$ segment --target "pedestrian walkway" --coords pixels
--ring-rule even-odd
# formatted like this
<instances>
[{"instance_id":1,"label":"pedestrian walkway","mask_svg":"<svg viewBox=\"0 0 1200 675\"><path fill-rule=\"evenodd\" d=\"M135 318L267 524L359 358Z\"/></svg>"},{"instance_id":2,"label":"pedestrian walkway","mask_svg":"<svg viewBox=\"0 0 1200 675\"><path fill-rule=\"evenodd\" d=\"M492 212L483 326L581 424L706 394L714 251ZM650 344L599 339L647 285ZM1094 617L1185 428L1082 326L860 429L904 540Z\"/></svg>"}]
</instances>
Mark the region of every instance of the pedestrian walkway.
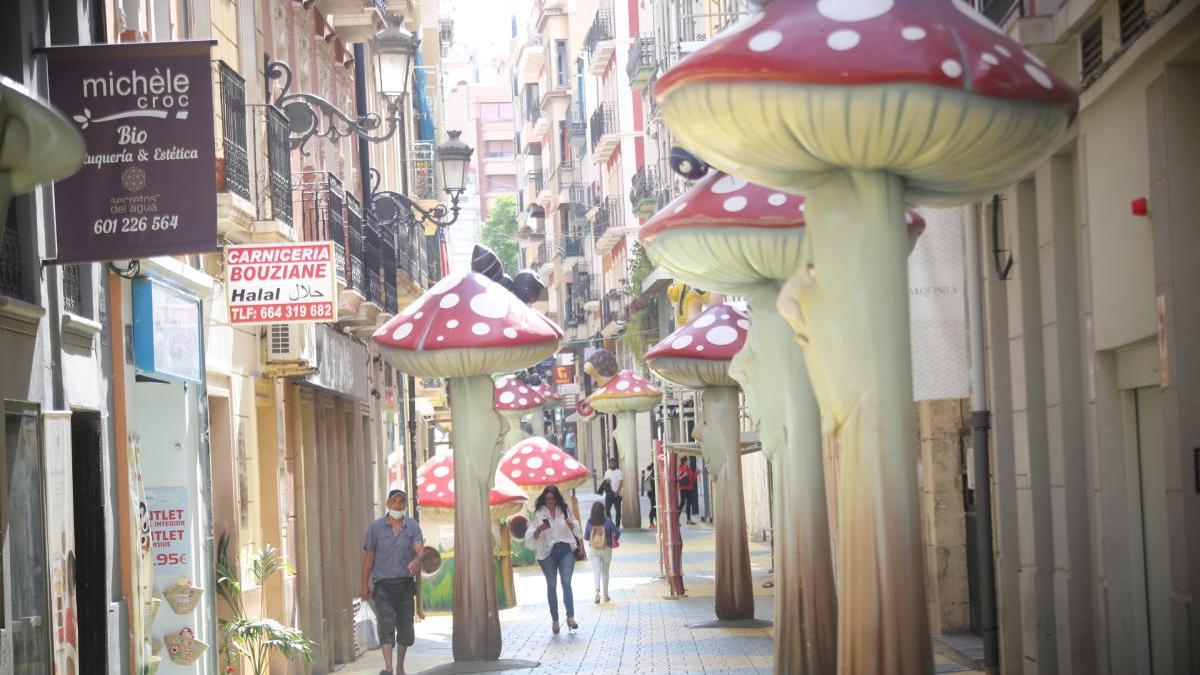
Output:
<instances>
[{"instance_id":1,"label":"pedestrian walkway","mask_svg":"<svg viewBox=\"0 0 1200 675\"><path fill-rule=\"evenodd\" d=\"M754 674L772 672L772 638L769 628L690 628L714 619L714 534L709 526L682 527L684 543L684 580L689 596L679 600L663 600L668 586L658 577L658 554L653 531L626 531L620 548L614 551L610 592L612 603L595 605L590 563L578 564L573 581L579 631L569 632L564 621L560 635L551 634L543 575L536 566L516 570L517 607L502 611L503 658L539 662L538 668L507 673L651 674L686 673ZM416 642L407 655L407 673L414 673L452 662L450 614L437 614L416 624ZM772 619L774 592L761 586L769 578L770 552L767 545L751 543L751 559L758 619ZM344 675L378 675L383 664L379 650L373 650L338 672ZM936 673L969 673L974 672L938 655Z\"/></svg>"}]
</instances>

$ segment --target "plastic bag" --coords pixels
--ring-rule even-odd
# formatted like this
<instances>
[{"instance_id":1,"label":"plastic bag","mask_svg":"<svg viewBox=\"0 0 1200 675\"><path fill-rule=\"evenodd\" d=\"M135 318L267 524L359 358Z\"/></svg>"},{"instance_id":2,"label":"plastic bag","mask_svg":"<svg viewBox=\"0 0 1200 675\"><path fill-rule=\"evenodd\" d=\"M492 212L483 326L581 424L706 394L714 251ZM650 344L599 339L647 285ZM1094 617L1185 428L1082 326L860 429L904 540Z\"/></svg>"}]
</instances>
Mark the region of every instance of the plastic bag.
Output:
<instances>
[{"instance_id":1,"label":"plastic bag","mask_svg":"<svg viewBox=\"0 0 1200 675\"><path fill-rule=\"evenodd\" d=\"M379 644L376 616L369 602L360 602L355 615L355 642L360 651L365 651L377 649Z\"/></svg>"}]
</instances>

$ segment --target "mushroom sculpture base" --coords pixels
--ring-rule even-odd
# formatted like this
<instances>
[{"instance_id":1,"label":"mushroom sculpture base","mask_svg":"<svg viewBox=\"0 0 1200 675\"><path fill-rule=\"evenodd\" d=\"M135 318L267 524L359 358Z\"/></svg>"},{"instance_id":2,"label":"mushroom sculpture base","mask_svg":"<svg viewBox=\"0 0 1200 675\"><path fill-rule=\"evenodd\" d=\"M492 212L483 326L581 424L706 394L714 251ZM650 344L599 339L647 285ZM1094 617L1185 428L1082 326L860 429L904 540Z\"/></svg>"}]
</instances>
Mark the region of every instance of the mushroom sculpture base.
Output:
<instances>
[{"instance_id":1,"label":"mushroom sculpture base","mask_svg":"<svg viewBox=\"0 0 1200 675\"><path fill-rule=\"evenodd\" d=\"M838 609L827 510L820 414L805 362L805 355L786 320L774 309L779 287L768 282L749 291L751 318L747 346L734 358L730 372L741 383L760 422L765 452L772 464L772 489L774 498L775 638L775 673L818 675L836 672Z\"/></svg>"},{"instance_id":2,"label":"mushroom sculpture base","mask_svg":"<svg viewBox=\"0 0 1200 675\"><path fill-rule=\"evenodd\" d=\"M716 502L714 506L716 549L715 612L719 620L731 621L753 619L755 606L753 593L742 485L738 391L737 387L711 386L703 390L704 421L701 442L706 465L716 479Z\"/></svg>"},{"instance_id":3,"label":"mushroom sculpture base","mask_svg":"<svg viewBox=\"0 0 1200 675\"><path fill-rule=\"evenodd\" d=\"M840 446L837 496L840 537L838 554L840 599L838 672L922 674L933 671L925 600L917 486L908 304L907 261L910 243L905 222L905 190L901 178L886 172L845 171L833 174L807 196L806 265L786 283L777 305L808 348L811 377L822 384L822 411Z\"/></svg>"},{"instance_id":4,"label":"mushroom sculpture base","mask_svg":"<svg viewBox=\"0 0 1200 675\"><path fill-rule=\"evenodd\" d=\"M636 412L628 411L617 413L616 439L621 469L623 475L621 511L622 529L640 529L642 525L641 520L640 485L636 478L639 474L637 450Z\"/></svg>"},{"instance_id":5,"label":"mushroom sculpture base","mask_svg":"<svg viewBox=\"0 0 1200 675\"><path fill-rule=\"evenodd\" d=\"M492 409L493 381L487 376L449 378L455 474L455 568L461 573L455 574L453 588L453 654L456 662L493 661L499 659L502 643L494 574L490 515L488 495L502 451L501 439L506 427L502 417Z\"/></svg>"}]
</instances>

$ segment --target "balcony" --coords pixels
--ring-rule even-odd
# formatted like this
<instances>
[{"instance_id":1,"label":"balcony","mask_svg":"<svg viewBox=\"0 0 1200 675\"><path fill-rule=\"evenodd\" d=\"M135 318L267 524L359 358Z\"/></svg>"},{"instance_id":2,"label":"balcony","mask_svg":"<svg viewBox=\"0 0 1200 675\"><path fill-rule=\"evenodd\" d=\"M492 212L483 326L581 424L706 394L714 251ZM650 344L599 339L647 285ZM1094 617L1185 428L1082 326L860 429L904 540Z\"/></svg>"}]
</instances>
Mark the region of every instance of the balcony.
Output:
<instances>
[{"instance_id":1,"label":"balcony","mask_svg":"<svg viewBox=\"0 0 1200 675\"><path fill-rule=\"evenodd\" d=\"M346 45L358 42L366 42L383 27L383 19L387 12L387 4L381 0L316 0L316 6L327 18L336 35Z\"/></svg>"},{"instance_id":2,"label":"balcony","mask_svg":"<svg viewBox=\"0 0 1200 675\"><path fill-rule=\"evenodd\" d=\"M362 260L363 240L361 212L356 199L346 193L341 181L336 175L321 170L297 173L294 180L295 192L301 215L300 240L313 242L330 241L334 243L334 264L339 290L339 317L353 317L357 314L362 301L363 264Z\"/></svg>"},{"instance_id":3,"label":"balcony","mask_svg":"<svg viewBox=\"0 0 1200 675\"><path fill-rule=\"evenodd\" d=\"M570 137L587 137L587 122L584 114L577 105L571 105L568 111L567 119L565 120L567 127L567 131Z\"/></svg>"},{"instance_id":4,"label":"balcony","mask_svg":"<svg viewBox=\"0 0 1200 675\"><path fill-rule=\"evenodd\" d=\"M1025 16L1024 0L983 0L978 5L980 12L998 26L1003 27L1013 16Z\"/></svg>"},{"instance_id":5,"label":"balcony","mask_svg":"<svg viewBox=\"0 0 1200 675\"><path fill-rule=\"evenodd\" d=\"M620 138L618 132L616 110L614 106L607 102L601 102L590 117L590 132L592 152L595 162L603 164L608 162L620 145Z\"/></svg>"},{"instance_id":6,"label":"balcony","mask_svg":"<svg viewBox=\"0 0 1200 675\"><path fill-rule=\"evenodd\" d=\"M583 236L579 233L574 233L561 237L560 244L563 255L567 258L577 258L583 256Z\"/></svg>"},{"instance_id":7,"label":"balcony","mask_svg":"<svg viewBox=\"0 0 1200 675\"><path fill-rule=\"evenodd\" d=\"M664 186L657 168L644 166L637 170L631 181L630 199L634 214L640 218L647 218L654 215L660 206L660 197Z\"/></svg>"},{"instance_id":8,"label":"balcony","mask_svg":"<svg viewBox=\"0 0 1200 675\"><path fill-rule=\"evenodd\" d=\"M613 60L615 49L614 17L612 9L599 9L592 24L586 34L584 42L584 46L589 55L589 72L594 75L599 76L604 74Z\"/></svg>"},{"instance_id":9,"label":"balcony","mask_svg":"<svg viewBox=\"0 0 1200 675\"><path fill-rule=\"evenodd\" d=\"M654 37L650 35L642 35L635 39L629 50L627 69L631 89L638 92L642 92L646 90L657 72L657 63Z\"/></svg>"},{"instance_id":10,"label":"balcony","mask_svg":"<svg viewBox=\"0 0 1200 675\"><path fill-rule=\"evenodd\" d=\"M597 252L606 253L624 234L624 217L625 211L622 198L617 196L605 197L596 211L593 221L592 234L596 241Z\"/></svg>"},{"instance_id":11,"label":"balcony","mask_svg":"<svg viewBox=\"0 0 1200 675\"><path fill-rule=\"evenodd\" d=\"M436 147L434 143L429 141L415 141L410 143L409 158L409 196L420 202L438 202L438 191L436 175Z\"/></svg>"},{"instance_id":12,"label":"balcony","mask_svg":"<svg viewBox=\"0 0 1200 675\"><path fill-rule=\"evenodd\" d=\"M560 16L566 14L566 0L535 0L533 6L535 32L541 32L544 28L545 23L551 16Z\"/></svg>"},{"instance_id":13,"label":"balcony","mask_svg":"<svg viewBox=\"0 0 1200 675\"><path fill-rule=\"evenodd\" d=\"M517 71L518 77L524 80L536 79L544 66L546 48L541 34L535 34L522 46L519 52L517 62Z\"/></svg>"},{"instance_id":14,"label":"balcony","mask_svg":"<svg viewBox=\"0 0 1200 675\"><path fill-rule=\"evenodd\" d=\"M585 217L591 207L593 202L587 185L579 182L574 182L564 186L565 202L569 204L569 210L572 217L577 218Z\"/></svg>"}]
</instances>

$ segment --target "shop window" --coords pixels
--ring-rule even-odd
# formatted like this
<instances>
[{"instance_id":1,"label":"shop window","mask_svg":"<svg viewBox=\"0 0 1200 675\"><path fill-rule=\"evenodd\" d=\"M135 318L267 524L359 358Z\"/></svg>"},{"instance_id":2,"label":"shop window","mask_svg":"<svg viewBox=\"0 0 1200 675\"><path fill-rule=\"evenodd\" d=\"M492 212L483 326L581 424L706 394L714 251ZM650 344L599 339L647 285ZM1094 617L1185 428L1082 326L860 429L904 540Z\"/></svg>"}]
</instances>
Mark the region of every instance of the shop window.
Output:
<instances>
[{"instance_id":1,"label":"shop window","mask_svg":"<svg viewBox=\"0 0 1200 675\"><path fill-rule=\"evenodd\" d=\"M47 673L51 672L50 659L49 628L52 622L48 600L49 592L46 553L44 477L37 410L33 407L10 403L5 406L4 442L0 449L3 459L0 463L0 523L4 545L0 550L0 628L8 633L14 673Z\"/></svg>"}]
</instances>

